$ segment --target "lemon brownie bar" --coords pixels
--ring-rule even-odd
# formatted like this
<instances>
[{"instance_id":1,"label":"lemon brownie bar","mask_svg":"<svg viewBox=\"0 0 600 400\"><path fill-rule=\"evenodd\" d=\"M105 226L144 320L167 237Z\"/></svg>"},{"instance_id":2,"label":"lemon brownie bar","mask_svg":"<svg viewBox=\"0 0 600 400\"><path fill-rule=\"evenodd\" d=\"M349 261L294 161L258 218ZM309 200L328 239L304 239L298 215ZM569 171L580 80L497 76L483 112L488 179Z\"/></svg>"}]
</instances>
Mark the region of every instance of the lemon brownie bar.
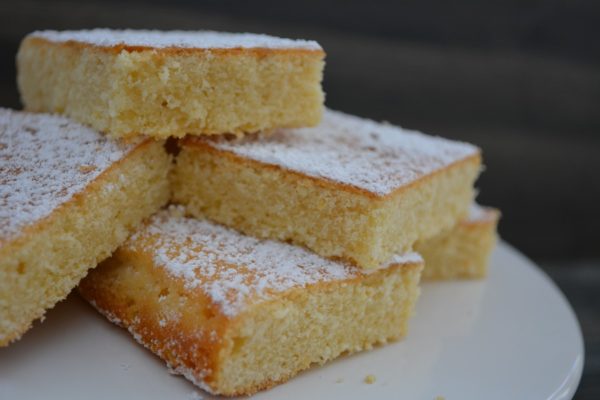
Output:
<instances>
[{"instance_id":1,"label":"lemon brownie bar","mask_svg":"<svg viewBox=\"0 0 600 400\"><path fill-rule=\"evenodd\" d=\"M501 213L494 208L484 207L474 204L471 208L468 217L462 220L454 227L430 239L418 242L415 246L415 250L422 255L425 261L425 268L423 272L423 279L434 280L464 278L483 278L487 273L489 258L497 239L496 227Z\"/></svg>"},{"instance_id":2,"label":"lemon brownie bar","mask_svg":"<svg viewBox=\"0 0 600 400\"><path fill-rule=\"evenodd\" d=\"M128 329L139 342L164 359L172 370L213 394L232 395L250 394L283 382L312 365L324 363L344 353L356 352L403 336L419 292L418 284L422 267L422 258L415 253L394 257L387 266L367 273L355 267L323 258L303 248L284 243L245 236L232 229L204 220L185 217L180 207L172 207L157 214L109 259L93 270L79 285L80 293L112 321Z\"/></svg>"},{"instance_id":3,"label":"lemon brownie bar","mask_svg":"<svg viewBox=\"0 0 600 400\"><path fill-rule=\"evenodd\" d=\"M170 160L161 143L153 140L140 140L135 143L123 144L108 139L98 133L62 117L0 109L0 347L22 336L34 320L43 316L45 311L67 295L88 271L117 248L138 225L168 201L168 172Z\"/></svg>"},{"instance_id":4,"label":"lemon brownie bar","mask_svg":"<svg viewBox=\"0 0 600 400\"><path fill-rule=\"evenodd\" d=\"M282 127L316 126L321 117L324 97L321 87L324 52L315 41L293 40L254 34L238 34L203 31L160 31L95 29L80 31L40 31L29 34L23 41L17 56L18 84L24 106L29 110L61 113L116 137L123 137L141 134L161 138L191 134L239 134Z\"/></svg>"},{"instance_id":5,"label":"lemon brownie bar","mask_svg":"<svg viewBox=\"0 0 600 400\"><path fill-rule=\"evenodd\" d=\"M410 251L417 240L429 238L453 226L466 214L474 196L473 184L480 170L480 150L474 146L427 135L333 111L326 109L322 124L314 128L280 130L265 139L246 138L242 141L214 140L188 137L181 141L181 150L172 173L173 202L185 205L188 213L197 217L206 217L255 236L289 241L309 248L323 256L343 259L364 268L376 268L393 255Z\"/></svg>"}]
</instances>

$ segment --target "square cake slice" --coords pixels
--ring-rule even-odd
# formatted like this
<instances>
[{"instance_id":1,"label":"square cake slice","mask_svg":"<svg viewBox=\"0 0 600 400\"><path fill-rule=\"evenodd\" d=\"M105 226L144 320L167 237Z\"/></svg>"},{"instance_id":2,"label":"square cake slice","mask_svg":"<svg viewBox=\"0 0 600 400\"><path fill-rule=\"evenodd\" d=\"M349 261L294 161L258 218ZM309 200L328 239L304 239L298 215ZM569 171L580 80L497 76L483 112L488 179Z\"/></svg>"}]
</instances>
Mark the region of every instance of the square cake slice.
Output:
<instances>
[{"instance_id":1,"label":"square cake slice","mask_svg":"<svg viewBox=\"0 0 600 400\"><path fill-rule=\"evenodd\" d=\"M189 134L208 135L229 133L238 135L276 128L314 126L321 120L324 96L321 85L325 53L315 41L293 40L255 34L238 34L204 31L159 31L94 29L79 31L35 31L24 38L17 56L18 82L23 104L27 110L61 113L115 137L126 137L141 134L159 138Z\"/></svg>"},{"instance_id":2,"label":"square cake slice","mask_svg":"<svg viewBox=\"0 0 600 400\"><path fill-rule=\"evenodd\" d=\"M169 197L168 174L170 160L161 142L146 140L125 144L113 141L88 128L62 117L0 109L0 347L17 339L39 318L72 290L89 269L108 256L128 237L139 224L166 203Z\"/></svg>"},{"instance_id":3,"label":"square cake slice","mask_svg":"<svg viewBox=\"0 0 600 400\"><path fill-rule=\"evenodd\" d=\"M496 209L473 204L467 217L463 219L454 227L441 233L430 239L418 242L415 246L415 250L424 257L425 263L422 279L427 280L437 280L467 278L483 278L487 274L489 258L497 240L496 228L501 213Z\"/></svg>"},{"instance_id":4,"label":"square cake slice","mask_svg":"<svg viewBox=\"0 0 600 400\"><path fill-rule=\"evenodd\" d=\"M210 393L226 395L247 395L283 382L310 366L324 363L342 354L360 351L403 336L419 292L418 284L422 267L422 258L415 253L394 257L388 265L368 273L353 266L322 258L300 247L280 242L253 238L212 222L185 217L180 207L172 207L157 214L109 259L93 270L79 285L80 293L110 320L128 329L138 341L165 360L170 368Z\"/></svg>"},{"instance_id":5,"label":"square cake slice","mask_svg":"<svg viewBox=\"0 0 600 400\"><path fill-rule=\"evenodd\" d=\"M453 226L466 215L474 196L473 184L480 171L480 150L472 145L423 134L333 111L326 110L321 124L314 128L280 130L265 138L246 138L240 141L216 140L188 137L180 142L182 147L172 174L173 200L186 206L188 214L208 218L254 236L288 241L308 247L322 256L342 259L364 268L376 268L392 256L410 251L416 241L429 238Z\"/></svg>"}]
</instances>

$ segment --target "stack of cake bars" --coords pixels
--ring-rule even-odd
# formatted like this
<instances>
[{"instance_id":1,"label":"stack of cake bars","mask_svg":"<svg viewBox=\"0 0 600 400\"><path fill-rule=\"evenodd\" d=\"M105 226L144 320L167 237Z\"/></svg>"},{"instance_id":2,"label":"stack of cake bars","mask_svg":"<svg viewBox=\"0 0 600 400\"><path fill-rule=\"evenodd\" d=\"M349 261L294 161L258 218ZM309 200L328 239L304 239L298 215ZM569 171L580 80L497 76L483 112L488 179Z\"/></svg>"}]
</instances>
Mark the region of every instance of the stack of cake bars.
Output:
<instances>
[{"instance_id":1,"label":"stack of cake bars","mask_svg":"<svg viewBox=\"0 0 600 400\"><path fill-rule=\"evenodd\" d=\"M135 339L162 358L170 367L210 393L226 395L250 394L281 383L310 366L403 337L419 293L419 279L483 278L489 256L495 242L499 211L474 205L475 181L482 167L479 148L326 109L321 84L325 53L316 42L276 38L262 35L203 32L114 31L98 29L86 31L37 31L24 38L17 56L18 84L26 112L0 109L0 346L15 340L75 287L99 312L130 331Z\"/></svg>"}]
</instances>

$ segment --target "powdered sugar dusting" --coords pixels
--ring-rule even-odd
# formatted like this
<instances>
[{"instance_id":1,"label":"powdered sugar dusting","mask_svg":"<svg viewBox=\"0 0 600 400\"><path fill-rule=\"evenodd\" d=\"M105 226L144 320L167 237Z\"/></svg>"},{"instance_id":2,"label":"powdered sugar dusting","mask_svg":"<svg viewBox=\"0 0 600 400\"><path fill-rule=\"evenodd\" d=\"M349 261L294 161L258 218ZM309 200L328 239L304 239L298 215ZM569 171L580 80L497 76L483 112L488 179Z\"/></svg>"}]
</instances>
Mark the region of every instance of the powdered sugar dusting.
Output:
<instances>
[{"instance_id":1,"label":"powdered sugar dusting","mask_svg":"<svg viewBox=\"0 0 600 400\"><path fill-rule=\"evenodd\" d=\"M321 50L320 44L314 41L285 39L262 34L240 33L231 33L208 31L174 31L93 29L91 30L65 31L57 31L49 30L32 32L31 36L40 37L55 42L77 41L103 47L112 47L121 45L138 47L159 48L190 48L213 49L250 48L283 49L287 48L296 49Z\"/></svg>"},{"instance_id":2,"label":"powdered sugar dusting","mask_svg":"<svg viewBox=\"0 0 600 400\"><path fill-rule=\"evenodd\" d=\"M389 260L387 265L398 264L415 264L423 262L423 258L417 253L413 252L409 252L401 255L394 255L391 260Z\"/></svg>"},{"instance_id":3,"label":"powdered sugar dusting","mask_svg":"<svg viewBox=\"0 0 600 400\"><path fill-rule=\"evenodd\" d=\"M208 221L184 217L181 208L172 207L156 214L146 226L129 240L126 246L151 255L156 265L167 270L172 276L184 278L186 287L191 290L200 289L228 316L235 316L251 301L270 298L273 294L295 287L303 287L320 282L351 279L364 273L358 268L322 258L302 248L284 243L268 240L261 240L241 234L235 231ZM419 263L423 261L417 253L393 258L392 263Z\"/></svg>"},{"instance_id":4,"label":"powdered sugar dusting","mask_svg":"<svg viewBox=\"0 0 600 400\"><path fill-rule=\"evenodd\" d=\"M473 222L488 221L497 218L497 211L491 208L484 207L476 203L472 203L470 207L469 212L467 219L468 222Z\"/></svg>"},{"instance_id":5,"label":"powdered sugar dusting","mask_svg":"<svg viewBox=\"0 0 600 400\"><path fill-rule=\"evenodd\" d=\"M0 240L8 240L15 236L24 228L47 216L57 207L70 199L115 162L122 158L133 148L134 144L126 145L107 139L97 132L58 116L20 112L0 108Z\"/></svg>"},{"instance_id":6,"label":"powdered sugar dusting","mask_svg":"<svg viewBox=\"0 0 600 400\"><path fill-rule=\"evenodd\" d=\"M479 149L473 145L430 136L424 134L326 109L322 122L318 127L310 128L279 130L271 136L257 140L251 138L233 142L222 139L212 140L199 138L194 140L204 140L216 148L258 161L292 170L314 177L322 178L366 190L380 196L385 195L422 177L478 153Z\"/></svg>"}]
</instances>

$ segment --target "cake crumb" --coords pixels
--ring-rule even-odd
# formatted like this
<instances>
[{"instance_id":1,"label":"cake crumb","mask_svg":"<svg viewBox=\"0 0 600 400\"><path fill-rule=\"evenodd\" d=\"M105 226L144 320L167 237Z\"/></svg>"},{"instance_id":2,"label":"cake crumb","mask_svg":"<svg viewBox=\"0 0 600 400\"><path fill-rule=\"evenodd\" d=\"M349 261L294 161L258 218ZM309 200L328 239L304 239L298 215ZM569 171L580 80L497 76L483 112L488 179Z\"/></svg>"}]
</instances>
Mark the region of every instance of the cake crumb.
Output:
<instances>
[{"instance_id":1,"label":"cake crumb","mask_svg":"<svg viewBox=\"0 0 600 400\"><path fill-rule=\"evenodd\" d=\"M372 384L375 383L376 379L376 377L374 375L370 374L365 377L364 382L368 384Z\"/></svg>"},{"instance_id":2,"label":"cake crumb","mask_svg":"<svg viewBox=\"0 0 600 400\"><path fill-rule=\"evenodd\" d=\"M434 400L445 400L447 399L443 396L436 396Z\"/></svg>"}]
</instances>

